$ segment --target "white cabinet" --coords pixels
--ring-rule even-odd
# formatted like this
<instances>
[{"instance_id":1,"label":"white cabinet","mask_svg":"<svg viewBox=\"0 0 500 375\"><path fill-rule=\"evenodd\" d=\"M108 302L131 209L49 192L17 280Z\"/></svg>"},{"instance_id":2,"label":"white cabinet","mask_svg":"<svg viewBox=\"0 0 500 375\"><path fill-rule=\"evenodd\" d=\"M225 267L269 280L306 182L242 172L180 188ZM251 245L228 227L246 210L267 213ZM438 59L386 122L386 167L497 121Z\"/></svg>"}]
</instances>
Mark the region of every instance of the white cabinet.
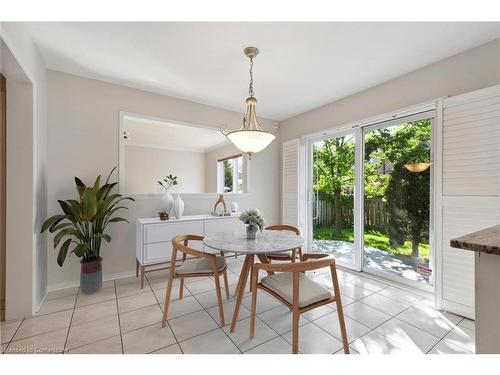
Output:
<instances>
[{"instance_id":1,"label":"white cabinet","mask_svg":"<svg viewBox=\"0 0 500 375\"><path fill-rule=\"evenodd\" d=\"M245 226L239 219L239 213L236 213L231 216L215 217L208 215L198 215L186 216L180 219L171 219L167 221L162 221L158 218L141 218L137 220L136 229L136 247L137 275L141 274L141 285L143 285L145 268L151 266L169 262L171 261L173 247L172 246L171 239L177 235L186 234L191 234L203 236L212 235L218 232L225 231L244 230ZM189 246L195 249L213 252L213 249L205 248L202 242L190 242ZM182 259L182 253L178 253L177 259Z\"/></svg>"},{"instance_id":2,"label":"white cabinet","mask_svg":"<svg viewBox=\"0 0 500 375\"><path fill-rule=\"evenodd\" d=\"M191 234L203 236L212 235L218 232L236 230L244 230L245 226L239 219L239 214L235 214L231 216L221 217L215 217L207 215L200 215L186 216L179 220L175 219L171 219L167 221L162 221L158 218L141 218L137 220L137 235L136 254L138 266L146 266L168 262L170 262L172 254L172 247L171 240L174 236L182 234ZM204 247L202 243L192 242L189 246L203 251Z\"/></svg>"}]
</instances>

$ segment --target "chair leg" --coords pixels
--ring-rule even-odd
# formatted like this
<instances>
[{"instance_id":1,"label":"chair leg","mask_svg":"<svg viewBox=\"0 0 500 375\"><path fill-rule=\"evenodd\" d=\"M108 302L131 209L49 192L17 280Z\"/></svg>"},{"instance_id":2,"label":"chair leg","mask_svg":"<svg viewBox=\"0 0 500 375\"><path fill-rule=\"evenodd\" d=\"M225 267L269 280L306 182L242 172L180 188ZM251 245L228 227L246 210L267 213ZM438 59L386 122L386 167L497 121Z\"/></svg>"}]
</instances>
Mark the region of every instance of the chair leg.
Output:
<instances>
[{"instance_id":1,"label":"chair leg","mask_svg":"<svg viewBox=\"0 0 500 375\"><path fill-rule=\"evenodd\" d=\"M293 272L293 302L292 304L293 308L292 313L293 311L292 318L292 354L298 354L298 346L299 324L299 320L300 316L299 311L299 272Z\"/></svg>"},{"instance_id":2,"label":"chair leg","mask_svg":"<svg viewBox=\"0 0 500 375\"><path fill-rule=\"evenodd\" d=\"M302 249L300 246L299 250L298 255L299 253L299 261L302 261L303 253L302 254Z\"/></svg>"},{"instance_id":3,"label":"chair leg","mask_svg":"<svg viewBox=\"0 0 500 375\"><path fill-rule=\"evenodd\" d=\"M342 339L344 351L345 354L349 354L349 348L347 334L346 330L344 317L343 308L341 300L341 295L338 280L336 269L335 265L330 266L333 287L335 296L339 322Z\"/></svg>"},{"instance_id":4,"label":"chair leg","mask_svg":"<svg viewBox=\"0 0 500 375\"><path fill-rule=\"evenodd\" d=\"M256 271L252 273L251 283L252 287L252 293L251 312L250 325L249 338L252 339L254 338L255 328L256 311L257 295L257 286L258 276L257 278L258 272ZM252 271L253 269L255 267L252 267Z\"/></svg>"},{"instance_id":5,"label":"chair leg","mask_svg":"<svg viewBox=\"0 0 500 375\"><path fill-rule=\"evenodd\" d=\"M171 262L169 276L167 286L166 294L164 304L162 322L161 327L163 328L165 327L168 314L168 311L171 293L174 276L175 268L175 267ZM175 250L174 252L174 257L175 255Z\"/></svg>"},{"instance_id":6,"label":"chair leg","mask_svg":"<svg viewBox=\"0 0 500 375\"><path fill-rule=\"evenodd\" d=\"M182 299L183 298L184 282L184 278L182 278L184 277L180 278L180 284L179 295L179 299Z\"/></svg>"},{"instance_id":7,"label":"chair leg","mask_svg":"<svg viewBox=\"0 0 500 375\"><path fill-rule=\"evenodd\" d=\"M297 262L296 261L297 250L296 249L292 251L291 258L291 262L293 263Z\"/></svg>"},{"instance_id":8,"label":"chair leg","mask_svg":"<svg viewBox=\"0 0 500 375\"><path fill-rule=\"evenodd\" d=\"M222 327L225 326L224 312L223 308L221 292L219 277L219 273L218 273L214 260L214 267L213 265L214 271L214 275L216 290L217 299L219 311L220 322Z\"/></svg>"},{"instance_id":9,"label":"chair leg","mask_svg":"<svg viewBox=\"0 0 500 375\"><path fill-rule=\"evenodd\" d=\"M139 262L136 258L136 277L138 277L139 273Z\"/></svg>"},{"instance_id":10,"label":"chair leg","mask_svg":"<svg viewBox=\"0 0 500 375\"><path fill-rule=\"evenodd\" d=\"M298 346L299 326L299 320L300 316L297 309L296 311L294 308L293 312L292 333L292 354L298 354Z\"/></svg>"},{"instance_id":11,"label":"chair leg","mask_svg":"<svg viewBox=\"0 0 500 375\"><path fill-rule=\"evenodd\" d=\"M224 280L224 285L226 297L226 299L229 299L230 297L228 281L227 272L227 267L223 274Z\"/></svg>"}]
</instances>

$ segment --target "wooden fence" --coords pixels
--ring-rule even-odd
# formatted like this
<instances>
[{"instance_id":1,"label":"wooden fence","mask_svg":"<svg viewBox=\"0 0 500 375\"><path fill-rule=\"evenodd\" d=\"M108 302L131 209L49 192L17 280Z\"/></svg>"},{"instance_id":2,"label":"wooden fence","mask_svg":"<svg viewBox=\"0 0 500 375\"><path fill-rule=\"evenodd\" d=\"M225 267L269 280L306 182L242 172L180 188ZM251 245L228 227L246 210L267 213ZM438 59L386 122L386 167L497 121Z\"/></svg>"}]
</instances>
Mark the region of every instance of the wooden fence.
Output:
<instances>
[{"instance_id":1,"label":"wooden fence","mask_svg":"<svg viewBox=\"0 0 500 375\"><path fill-rule=\"evenodd\" d=\"M386 207L381 198L376 198L372 199L365 199L364 208L364 224L366 229L382 230L386 229L388 220ZM333 227L335 222L335 207L333 197L319 194L317 201L315 196L313 199L313 209L314 227ZM354 224L353 203L353 199L349 199L342 203L343 223L343 227L352 228Z\"/></svg>"}]
</instances>

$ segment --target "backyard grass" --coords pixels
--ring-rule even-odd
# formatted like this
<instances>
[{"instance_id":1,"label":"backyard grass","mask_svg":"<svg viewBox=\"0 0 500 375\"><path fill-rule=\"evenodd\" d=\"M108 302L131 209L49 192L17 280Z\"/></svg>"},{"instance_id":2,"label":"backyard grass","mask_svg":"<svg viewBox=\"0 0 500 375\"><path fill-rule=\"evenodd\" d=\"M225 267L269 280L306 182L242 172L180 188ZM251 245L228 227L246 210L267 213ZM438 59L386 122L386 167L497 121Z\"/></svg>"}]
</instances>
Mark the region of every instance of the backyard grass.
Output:
<instances>
[{"instance_id":1,"label":"backyard grass","mask_svg":"<svg viewBox=\"0 0 500 375\"><path fill-rule=\"evenodd\" d=\"M381 232L369 230L365 234L365 246L380 249L394 254L411 255L411 242L406 240L404 246L395 248L390 245L389 237ZM336 240L350 242L354 242L354 234L353 230L343 229L339 235L336 235L333 228L323 227L314 229L313 238L316 240ZM424 258L429 258L429 243L421 243L419 246L419 257Z\"/></svg>"}]
</instances>

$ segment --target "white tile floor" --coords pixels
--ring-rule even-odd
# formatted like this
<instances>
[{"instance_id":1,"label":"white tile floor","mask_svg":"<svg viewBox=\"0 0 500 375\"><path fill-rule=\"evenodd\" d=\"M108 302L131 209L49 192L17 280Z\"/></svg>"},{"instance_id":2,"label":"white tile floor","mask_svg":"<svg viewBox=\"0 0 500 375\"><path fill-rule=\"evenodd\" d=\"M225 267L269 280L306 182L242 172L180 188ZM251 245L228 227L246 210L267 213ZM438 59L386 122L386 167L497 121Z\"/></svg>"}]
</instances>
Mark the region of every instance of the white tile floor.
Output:
<instances>
[{"instance_id":1,"label":"white tile floor","mask_svg":"<svg viewBox=\"0 0 500 375\"><path fill-rule=\"evenodd\" d=\"M229 334L229 326L234 306L234 297L224 303L226 326L220 327L213 279L187 279L183 300L178 300L178 282L174 287L167 328L160 328L167 273L163 270L147 274L147 283L142 290L136 277L107 282L99 293L88 296L81 294L74 288L49 293L39 313L34 318L0 324L2 351L9 353L144 353L167 354L190 353L229 353L270 354L291 352L291 313L271 296L259 292L255 338L250 340L248 335L250 299L248 295L244 298L236 331ZM424 297L354 273L339 270L345 317L351 352L355 354L380 353L474 353L474 322L456 315L441 312L431 307L432 303ZM343 353L336 309L333 304L310 311L302 316L299 338L299 350L303 353ZM243 258L228 258L230 291L233 296ZM312 275L316 281L324 285L331 285L329 274L321 271Z\"/></svg>"}]
</instances>

